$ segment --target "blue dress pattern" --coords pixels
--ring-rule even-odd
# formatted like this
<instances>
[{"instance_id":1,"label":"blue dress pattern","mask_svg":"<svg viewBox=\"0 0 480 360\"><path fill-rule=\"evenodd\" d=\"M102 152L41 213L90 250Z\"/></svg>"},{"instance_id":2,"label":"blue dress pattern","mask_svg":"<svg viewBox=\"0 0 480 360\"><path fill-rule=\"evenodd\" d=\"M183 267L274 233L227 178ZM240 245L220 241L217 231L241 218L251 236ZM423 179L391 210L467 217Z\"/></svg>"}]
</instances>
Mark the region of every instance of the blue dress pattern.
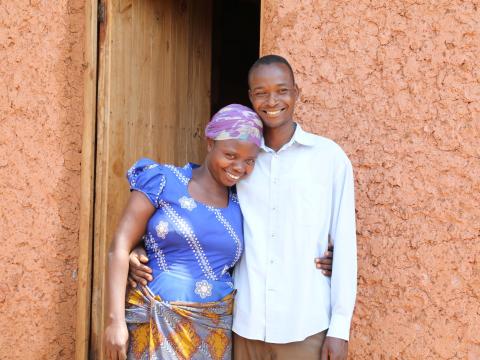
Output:
<instances>
[{"instance_id":1,"label":"blue dress pattern","mask_svg":"<svg viewBox=\"0 0 480 360\"><path fill-rule=\"evenodd\" d=\"M143 238L149 262L148 266L152 268L153 280L147 285L153 293L160 296L165 301L184 301L203 302L218 301L233 291L233 280L229 271L239 259L243 250L243 240L242 215L235 192L230 189L228 207L218 208L207 205L193 199L188 192L188 184L191 178L193 169L199 165L188 164L183 167L176 167L172 165L161 165L149 159L141 159L131 167L127 174L131 190L142 192L156 209L147 224L146 232Z\"/></svg>"}]
</instances>

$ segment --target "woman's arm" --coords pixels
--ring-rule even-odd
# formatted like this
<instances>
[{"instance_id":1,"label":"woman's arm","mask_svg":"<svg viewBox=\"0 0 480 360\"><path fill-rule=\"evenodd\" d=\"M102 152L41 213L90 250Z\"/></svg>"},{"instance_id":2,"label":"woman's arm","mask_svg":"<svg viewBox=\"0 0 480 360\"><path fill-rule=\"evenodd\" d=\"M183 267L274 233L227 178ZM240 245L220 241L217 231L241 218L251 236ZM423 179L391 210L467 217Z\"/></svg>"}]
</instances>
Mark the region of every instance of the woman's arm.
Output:
<instances>
[{"instance_id":1,"label":"woman's arm","mask_svg":"<svg viewBox=\"0 0 480 360\"><path fill-rule=\"evenodd\" d=\"M129 254L131 250L136 244L140 242L142 236L145 232L147 222L153 214L155 209L145 195L137 191L133 191L130 196L129 200L120 220L109 250L107 285L108 302L107 309L107 320L105 332L105 346L107 359L126 359L126 353L128 337L128 333L125 321L125 296L129 262Z\"/></svg>"}]
</instances>

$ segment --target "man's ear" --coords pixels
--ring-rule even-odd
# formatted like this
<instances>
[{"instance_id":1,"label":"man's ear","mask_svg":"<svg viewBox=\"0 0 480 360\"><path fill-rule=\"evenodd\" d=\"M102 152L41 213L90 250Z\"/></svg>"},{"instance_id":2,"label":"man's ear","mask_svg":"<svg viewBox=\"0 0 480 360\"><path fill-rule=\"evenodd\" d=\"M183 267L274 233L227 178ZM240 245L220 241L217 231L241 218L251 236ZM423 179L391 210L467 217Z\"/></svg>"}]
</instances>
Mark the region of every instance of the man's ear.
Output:
<instances>
[{"instance_id":1,"label":"man's ear","mask_svg":"<svg viewBox=\"0 0 480 360\"><path fill-rule=\"evenodd\" d=\"M207 152L211 152L213 149L215 141L213 139L207 138Z\"/></svg>"},{"instance_id":2,"label":"man's ear","mask_svg":"<svg viewBox=\"0 0 480 360\"><path fill-rule=\"evenodd\" d=\"M297 101L299 99L300 93L300 89L296 83L295 83L294 87L295 91L295 100Z\"/></svg>"},{"instance_id":3,"label":"man's ear","mask_svg":"<svg viewBox=\"0 0 480 360\"><path fill-rule=\"evenodd\" d=\"M250 89L248 91L248 96L251 104L253 104L252 95L252 93Z\"/></svg>"}]
</instances>

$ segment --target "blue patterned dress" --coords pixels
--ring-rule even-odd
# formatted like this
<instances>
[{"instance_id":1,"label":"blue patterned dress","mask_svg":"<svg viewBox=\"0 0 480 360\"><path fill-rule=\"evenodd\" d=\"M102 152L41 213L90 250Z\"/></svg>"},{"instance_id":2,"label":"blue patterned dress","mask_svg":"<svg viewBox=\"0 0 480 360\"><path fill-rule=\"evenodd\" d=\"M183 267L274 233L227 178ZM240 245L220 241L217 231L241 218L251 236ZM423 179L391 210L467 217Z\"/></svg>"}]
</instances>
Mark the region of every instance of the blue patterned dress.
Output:
<instances>
[{"instance_id":1,"label":"blue patterned dress","mask_svg":"<svg viewBox=\"0 0 480 360\"><path fill-rule=\"evenodd\" d=\"M149 260L148 266L153 269L153 279L147 286L148 297L137 288L127 296L126 317L130 333L129 359L229 359L231 347L231 329L233 297L233 281L229 271L241 257L243 246L242 215L236 195L231 189L227 208L218 208L207 205L193 199L188 192L188 184L192 176L192 169L198 165L188 164L183 167L159 164L149 159L140 159L128 172L127 176L132 190L142 192L156 209L147 224L146 232L143 239Z\"/></svg>"}]
</instances>

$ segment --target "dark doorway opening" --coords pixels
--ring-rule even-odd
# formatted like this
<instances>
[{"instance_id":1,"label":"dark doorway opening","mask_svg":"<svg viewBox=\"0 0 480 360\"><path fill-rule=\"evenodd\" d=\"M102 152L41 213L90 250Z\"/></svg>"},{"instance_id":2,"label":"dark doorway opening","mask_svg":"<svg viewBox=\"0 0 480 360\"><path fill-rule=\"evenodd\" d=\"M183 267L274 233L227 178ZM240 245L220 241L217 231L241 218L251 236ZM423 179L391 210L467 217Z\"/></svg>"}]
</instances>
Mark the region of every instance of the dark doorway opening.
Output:
<instances>
[{"instance_id":1,"label":"dark doorway opening","mask_svg":"<svg viewBox=\"0 0 480 360\"><path fill-rule=\"evenodd\" d=\"M212 48L212 71L211 94L211 109L213 114L222 107L231 103L237 103L249 106L247 77L248 69L259 56L260 34L260 18L261 0L214 0L213 7Z\"/></svg>"}]
</instances>

